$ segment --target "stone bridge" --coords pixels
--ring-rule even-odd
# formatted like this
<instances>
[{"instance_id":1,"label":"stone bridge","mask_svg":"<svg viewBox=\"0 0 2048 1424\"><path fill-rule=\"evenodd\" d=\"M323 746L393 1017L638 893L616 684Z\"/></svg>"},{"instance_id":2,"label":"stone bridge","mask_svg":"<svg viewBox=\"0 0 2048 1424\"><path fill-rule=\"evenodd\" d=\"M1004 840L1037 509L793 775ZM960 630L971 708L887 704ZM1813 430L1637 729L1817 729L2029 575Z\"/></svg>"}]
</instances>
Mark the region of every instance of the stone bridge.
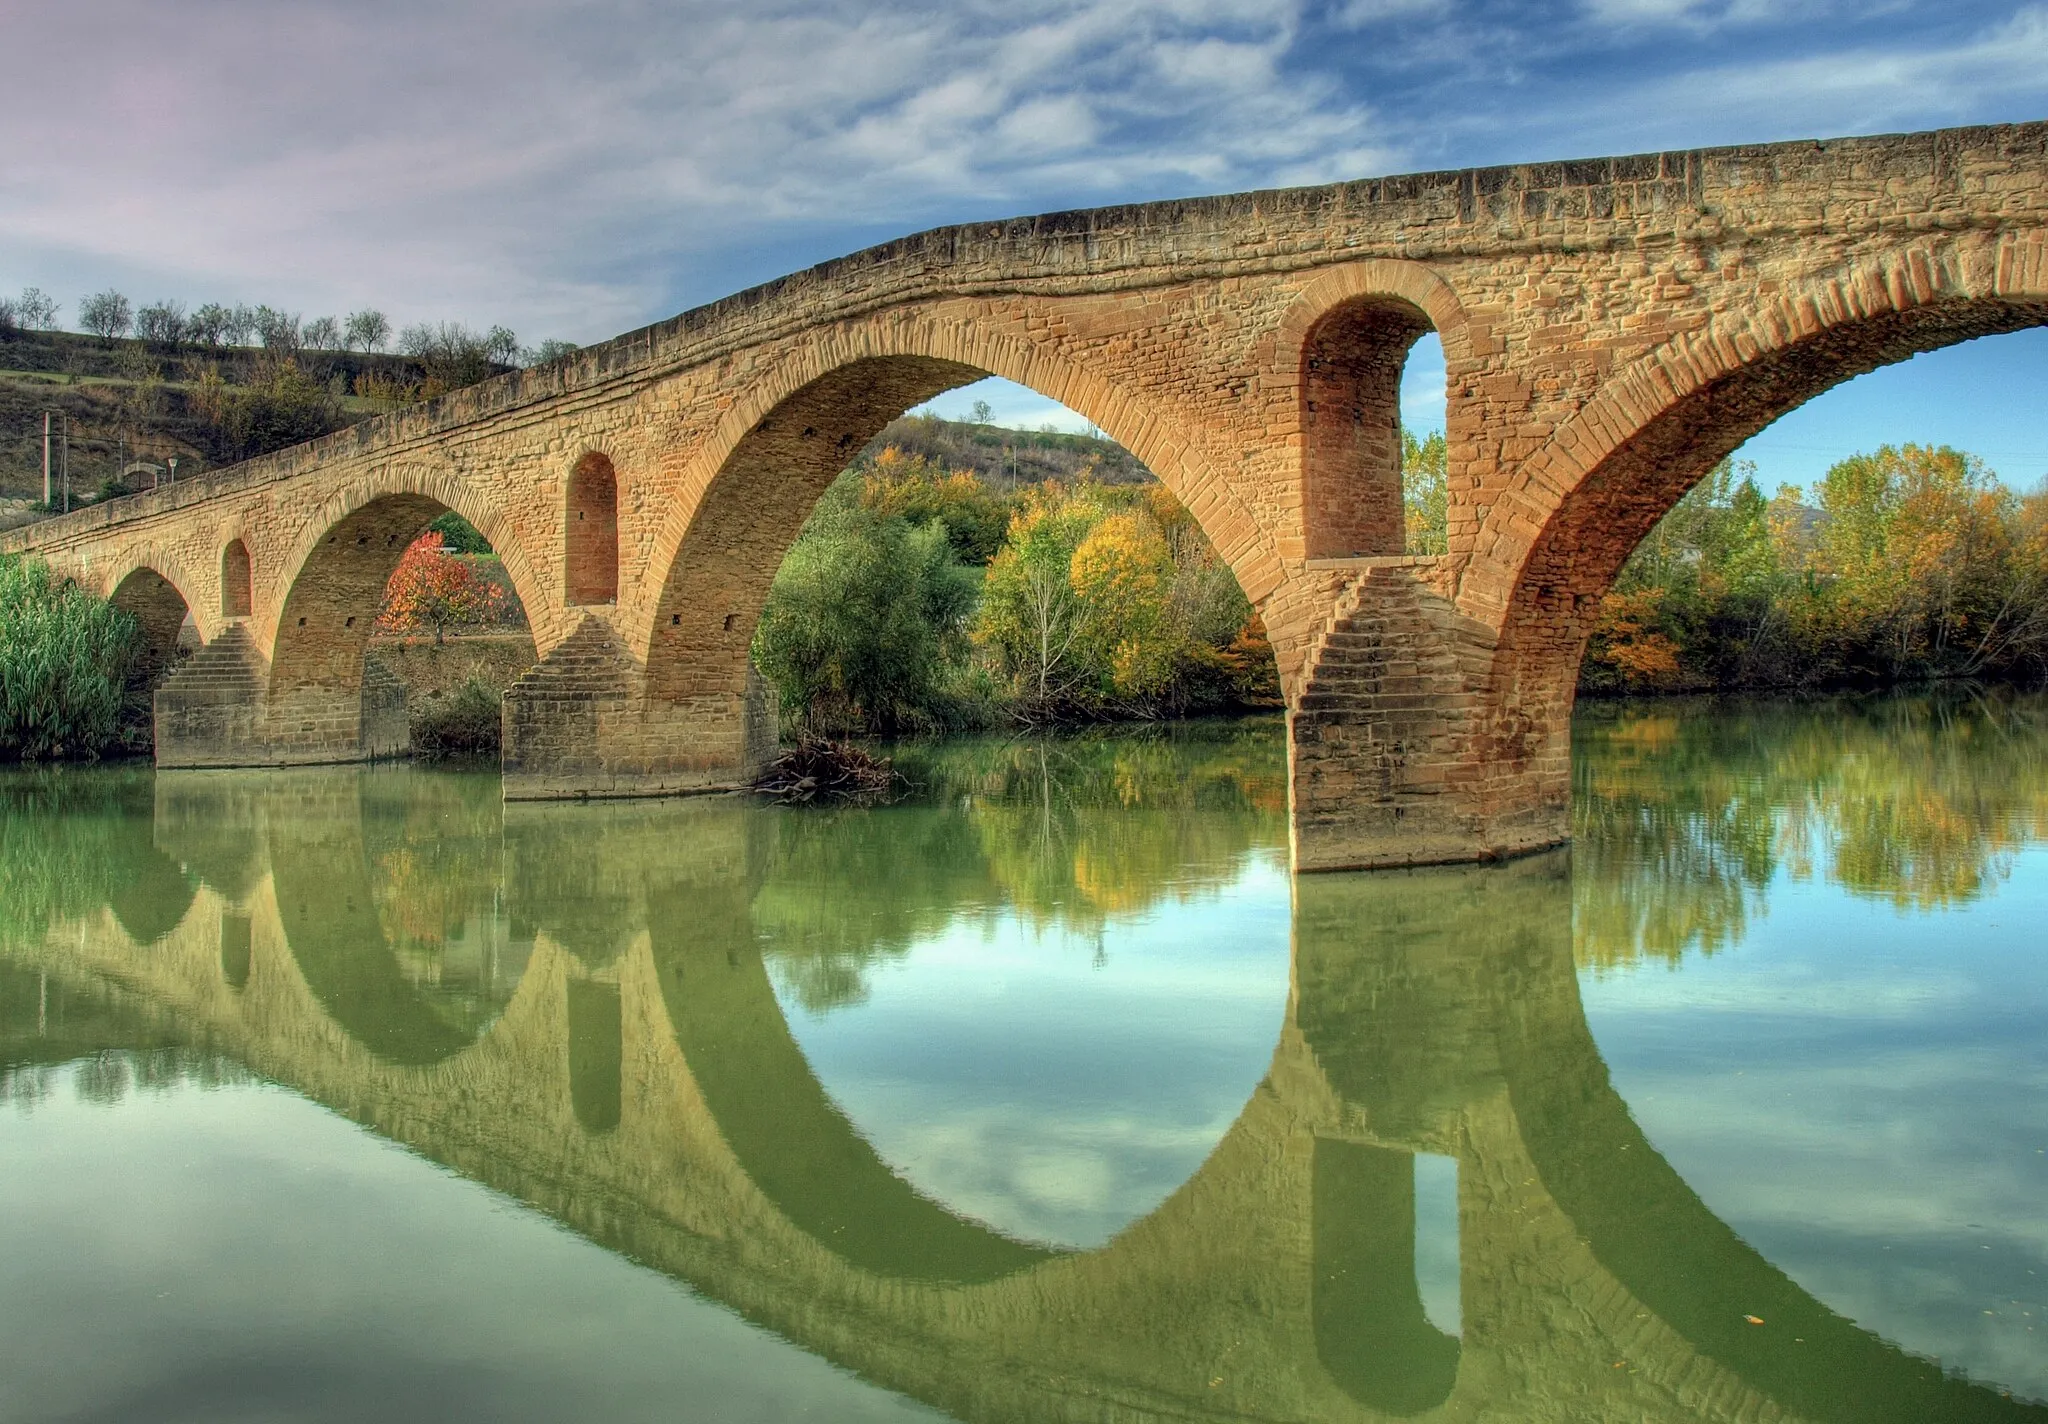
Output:
<instances>
[{"instance_id":1,"label":"stone bridge","mask_svg":"<svg viewBox=\"0 0 2048 1424\"><path fill-rule=\"evenodd\" d=\"M189 772L157 778L154 819L106 821L138 845L105 847L116 874L100 903L61 908L46 929L0 940L0 992L42 982L45 1022L0 1046L6 1061L59 1061L96 1048L184 1044L228 1056L665 1274L864 1377L967 1419L1365 1421L1424 1416L1457 1421L2048 1421L2048 1410L1950 1374L1837 1316L1743 1244L1656 1154L1613 1089L1584 1020L1572 964L1569 864L1561 854L1500 866L1296 881L1291 1001L1268 1072L1198 1172L1153 1211L1095 1251L1061 1251L1014 1240L956 1215L894 1174L832 1103L789 1033L762 961L754 901L777 851L769 818L731 800L608 808L514 807L504 815L504 894L517 896L522 839L559 848L565 817L590 848L587 899L535 902L532 956L501 1014L472 1033L435 1014L403 970L378 906L435 904L413 857L391 857L393 806L361 772L302 771L264 779ZM1454 1335L1429 1319L1416 1286L1414 1153L1457 1159L1460 1321ZM388 895L394 864L417 877Z\"/></svg>"},{"instance_id":2,"label":"stone bridge","mask_svg":"<svg viewBox=\"0 0 2048 1424\"><path fill-rule=\"evenodd\" d=\"M1294 861L1301 870L1492 858L1565 840L1573 685L1598 600L1639 538L1712 465L1775 418L1843 379L1942 345L2048 321L2048 123L1535 164L1070 213L936 230L823 265L588 349L204 478L96 507L0 538L120 600L162 641L189 610L208 645L159 695L156 751L162 766L286 764L373 758L404 747L403 689L363 656L381 591L407 541L451 508L491 539L531 617L540 658L505 704L505 793L514 798L661 794L741 783L773 743L773 717L751 676L747 649L774 570L823 487L889 419L945 390L994 373L1078 410L1139 456L1195 514L1266 621L1291 713ZM1434 329L1448 359L1448 554L1422 559L1403 551L1397 395L1406 351Z\"/></svg>"}]
</instances>

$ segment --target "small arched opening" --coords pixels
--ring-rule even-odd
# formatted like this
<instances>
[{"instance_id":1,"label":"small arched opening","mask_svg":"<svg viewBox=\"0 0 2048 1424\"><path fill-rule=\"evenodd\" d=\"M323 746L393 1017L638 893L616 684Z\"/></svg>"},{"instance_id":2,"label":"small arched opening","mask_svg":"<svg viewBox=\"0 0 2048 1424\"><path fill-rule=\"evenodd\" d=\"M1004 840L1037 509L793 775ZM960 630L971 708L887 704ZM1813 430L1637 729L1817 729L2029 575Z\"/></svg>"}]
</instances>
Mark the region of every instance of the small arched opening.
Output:
<instances>
[{"instance_id":1,"label":"small arched opening","mask_svg":"<svg viewBox=\"0 0 2048 1424\"><path fill-rule=\"evenodd\" d=\"M1403 376L1413 347L1436 328L1421 307L1397 297L1371 296L1345 301L1315 321L1302 348L1300 379L1302 431L1302 518L1305 555L1312 559L1391 556L1427 552L1428 539L1411 534L1410 506L1423 507L1429 496L1420 490L1411 501L1404 484ZM1435 480L1442 485L1441 446L1436 451Z\"/></svg>"},{"instance_id":2,"label":"small arched opening","mask_svg":"<svg viewBox=\"0 0 2048 1424\"><path fill-rule=\"evenodd\" d=\"M566 985L568 1071L574 1117L587 1132L596 1133L617 1129L622 1119L623 1028L620 988L615 984L572 978Z\"/></svg>"},{"instance_id":3,"label":"small arched opening","mask_svg":"<svg viewBox=\"0 0 2048 1424\"><path fill-rule=\"evenodd\" d=\"M187 603L176 587L153 568L141 567L124 577L111 595L111 603L134 618L139 632L139 646L129 671L130 690L145 697L161 684L200 643L199 635L191 620Z\"/></svg>"},{"instance_id":4,"label":"small arched opening","mask_svg":"<svg viewBox=\"0 0 2048 1424\"><path fill-rule=\"evenodd\" d=\"M590 606L616 603L618 592L618 485L616 472L608 457L593 451L581 457L570 474L566 504L565 557L566 603L571 606Z\"/></svg>"},{"instance_id":5,"label":"small arched opening","mask_svg":"<svg viewBox=\"0 0 2048 1424\"><path fill-rule=\"evenodd\" d=\"M238 538L228 543L222 553L221 568L221 617L226 618L245 618L251 615L253 604L252 560L246 544Z\"/></svg>"}]
</instances>

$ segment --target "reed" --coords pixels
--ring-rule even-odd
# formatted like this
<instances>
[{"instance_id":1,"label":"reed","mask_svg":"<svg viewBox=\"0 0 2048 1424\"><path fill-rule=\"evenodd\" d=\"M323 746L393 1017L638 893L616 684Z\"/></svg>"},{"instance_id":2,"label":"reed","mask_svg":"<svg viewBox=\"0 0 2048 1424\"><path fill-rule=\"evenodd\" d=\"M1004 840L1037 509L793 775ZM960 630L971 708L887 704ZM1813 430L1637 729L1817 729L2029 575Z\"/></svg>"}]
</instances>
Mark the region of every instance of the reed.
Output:
<instances>
[{"instance_id":1,"label":"reed","mask_svg":"<svg viewBox=\"0 0 2048 1424\"><path fill-rule=\"evenodd\" d=\"M137 624L127 613L54 574L39 559L0 555L0 762L95 758L120 741L125 682L137 647Z\"/></svg>"}]
</instances>

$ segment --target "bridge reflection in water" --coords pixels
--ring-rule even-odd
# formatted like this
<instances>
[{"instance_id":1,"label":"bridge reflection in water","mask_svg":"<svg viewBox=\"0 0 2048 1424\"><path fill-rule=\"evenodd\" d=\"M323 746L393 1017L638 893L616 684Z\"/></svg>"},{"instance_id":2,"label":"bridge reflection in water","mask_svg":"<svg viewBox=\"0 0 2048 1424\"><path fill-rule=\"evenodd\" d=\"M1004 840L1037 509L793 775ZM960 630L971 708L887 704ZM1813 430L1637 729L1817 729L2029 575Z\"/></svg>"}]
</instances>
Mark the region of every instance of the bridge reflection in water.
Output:
<instances>
[{"instance_id":1,"label":"bridge reflection in water","mask_svg":"<svg viewBox=\"0 0 2048 1424\"><path fill-rule=\"evenodd\" d=\"M1587 1030L1573 964L1571 880L1563 853L1496 867L1296 880L1291 998L1270 1066L1229 1130L1188 1182L1101 1248L1079 1252L1014 1239L958 1214L893 1172L826 1094L789 1029L762 951L764 919L804 919L780 870L808 855L801 822L733 801L503 809L489 785L339 769L250 777L201 772L94 781L101 811L67 818L80 842L49 853L93 874L39 889L46 923L2 922L6 971L59 985L45 1054L186 1043L233 1059L728 1305L818 1355L963 1418L2042 1420L2048 1409L1959 1378L1860 1329L1814 1300L1717 1220L1636 1129ZM922 924L916 906L834 905L870 892L855 867L810 868L823 962L858 963L858 933L905 936ZM1417 1211L1455 1163L1455 1306L1417 1255ZM1209 822L1214 845L1175 848L1183 864L1227 863L1279 823L1248 782L1240 821ZM934 850L934 876L991 875ZM91 1008L66 1027L65 994Z\"/></svg>"}]
</instances>

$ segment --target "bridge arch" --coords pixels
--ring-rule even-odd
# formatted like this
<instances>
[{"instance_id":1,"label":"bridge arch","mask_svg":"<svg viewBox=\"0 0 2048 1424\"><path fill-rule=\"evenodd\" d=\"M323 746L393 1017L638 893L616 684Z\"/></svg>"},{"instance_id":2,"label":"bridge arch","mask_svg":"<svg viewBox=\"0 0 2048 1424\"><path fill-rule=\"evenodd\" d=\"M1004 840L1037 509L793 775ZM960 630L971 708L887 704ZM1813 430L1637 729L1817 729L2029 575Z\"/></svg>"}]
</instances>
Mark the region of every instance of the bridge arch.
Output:
<instances>
[{"instance_id":1,"label":"bridge arch","mask_svg":"<svg viewBox=\"0 0 2048 1424\"><path fill-rule=\"evenodd\" d=\"M668 698L737 693L744 687L753 632L774 575L817 500L831 481L891 419L945 391L994 375L1028 387L1084 415L1143 461L1193 514L1256 607L1283 585L1284 569L1273 541L1202 448L1201 439L1105 376L965 321L924 321L839 327L789 360L730 410L679 480L679 497L656 537L635 645L646 648L650 692Z\"/></svg>"},{"instance_id":2,"label":"bridge arch","mask_svg":"<svg viewBox=\"0 0 2048 1424\"><path fill-rule=\"evenodd\" d=\"M249 617L253 610L253 565L249 549L243 538L238 535L226 543L221 555L220 589L220 615L224 619Z\"/></svg>"},{"instance_id":3,"label":"bridge arch","mask_svg":"<svg viewBox=\"0 0 2048 1424\"><path fill-rule=\"evenodd\" d=\"M278 642L291 623L284 617L284 609L343 522L382 502L410 498L418 509L432 508L412 532L414 539L440 513L454 512L480 531L503 563L507 577L534 624L535 636L548 646L547 613L557 602L541 595L546 583L516 523L498 501L479 495L472 485L449 466L395 465L379 469L371 478L353 482L318 507L299 527L285 554L258 584L264 595L259 602L272 610ZM379 530L379 537L396 530ZM368 610L374 618L375 601Z\"/></svg>"},{"instance_id":4,"label":"bridge arch","mask_svg":"<svg viewBox=\"0 0 2048 1424\"><path fill-rule=\"evenodd\" d=\"M1453 288L1423 263L1371 258L1326 270L1305 288L1283 315L1277 331L1275 363L1298 379L1297 426L1286 432L1299 448L1303 551L1308 559L1405 554L1400 382L1413 343L1432 330L1442 338L1448 371L1463 375L1471 360L1471 334L1466 314ZM1452 449L1469 450L1470 402L1447 399L1447 438ZM1468 478L1462 465L1454 465L1452 480Z\"/></svg>"},{"instance_id":5,"label":"bridge arch","mask_svg":"<svg viewBox=\"0 0 2048 1424\"><path fill-rule=\"evenodd\" d=\"M533 570L508 521L451 474L398 469L390 477L347 490L314 513L281 576L265 706L269 740L284 761L344 760L401 754L408 742L402 685L367 662L366 653L385 590L407 547L439 516L452 510L477 526L498 551L518 596L529 609L548 609L554 601L537 599ZM502 548L493 537L494 531L509 541Z\"/></svg>"},{"instance_id":6,"label":"bridge arch","mask_svg":"<svg viewBox=\"0 0 2048 1424\"><path fill-rule=\"evenodd\" d=\"M1489 686L1494 719L1479 741L1490 776L1510 778L1541 766L1539 796L1547 806L1565 804L1566 738L1580 664L1599 606L1630 554L1663 516L1719 462L1779 417L1855 376L1966 340L2048 325L2048 240L2035 238L1988 253L1916 246L1811 279L1757 309L1731 312L1667 343L1622 370L1504 489L1463 544L1454 537L1452 552L1461 610L1498 628Z\"/></svg>"},{"instance_id":7,"label":"bridge arch","mask_svg":"<svg viewBox=\"0 0 2048 1424\"><path fill-rule=\"evenodd\" d=\"M181 629L189 616L196 620L196 610L180 585L149 563L139 563L125 572L108 592L109 602L135 619L142 638L141 665L134 674L157 682L175 665Z\"/></svg>"}]
</instances>

